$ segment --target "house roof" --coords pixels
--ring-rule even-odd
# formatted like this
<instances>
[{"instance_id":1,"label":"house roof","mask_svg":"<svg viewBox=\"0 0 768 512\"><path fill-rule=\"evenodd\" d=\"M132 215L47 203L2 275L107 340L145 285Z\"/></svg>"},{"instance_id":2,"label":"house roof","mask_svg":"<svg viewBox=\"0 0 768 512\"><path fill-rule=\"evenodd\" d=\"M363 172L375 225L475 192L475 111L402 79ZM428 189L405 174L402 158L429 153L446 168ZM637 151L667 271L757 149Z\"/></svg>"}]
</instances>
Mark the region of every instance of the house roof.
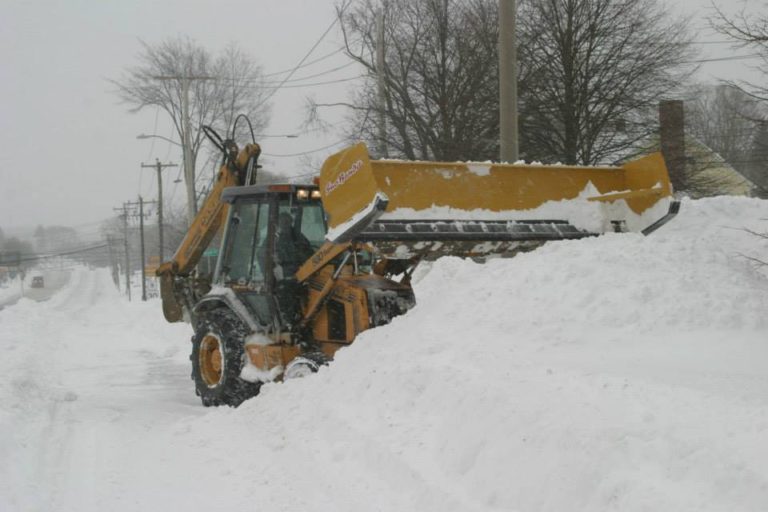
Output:
<instances>
[{"instance_id":1,"label":"house roof","mask_svg":"<svg viewBox=\"0 0 768 512\"><path fill-rule=\"evenodd\" d=\"M686 181L689 186L686 192L693 197L701 197L721 195L754 195L759 188L758 186L708 146L693 136L685 135ZM660 142L657 135L650 142L647 148L639 154L644 154L660 151Z\"/></svg>"}]
</instances>

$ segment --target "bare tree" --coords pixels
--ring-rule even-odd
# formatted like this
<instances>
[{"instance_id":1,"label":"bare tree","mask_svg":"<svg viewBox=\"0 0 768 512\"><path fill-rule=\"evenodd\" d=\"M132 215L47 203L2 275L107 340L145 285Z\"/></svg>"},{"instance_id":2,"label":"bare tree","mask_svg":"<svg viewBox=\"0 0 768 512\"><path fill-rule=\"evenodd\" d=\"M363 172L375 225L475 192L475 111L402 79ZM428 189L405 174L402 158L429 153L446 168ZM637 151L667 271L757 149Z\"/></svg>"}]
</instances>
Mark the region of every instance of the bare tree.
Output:
<instances>
[{"instance_id":1,"label":"bare tree","mask_svg":"<svg viewBox=\"0 0 768 512\"><path fill-rule=\"evenodd\" d=\"M204 138L201 125L214 125L224 133L231 133L233 120L240 113L248 114L256 131L262 130L268 123L269 107L266 103L267 90L264 86L261 69L254 60L233 44L216 56L189 38L178 37L153 45L142 42L142 50L138 57L139 64L127 70L122 78L111 82L117 86L117 95L128 105L133 113L154 105L166 112L170 117L184 148L184 175L187 188L187 217L190 224L196 213L197 205L195 189L197 158Z\"/></svg>"},{"instance_id":2,"label":"bare tree","mask_svg":"<svg viewBox=\"0 0 768 512\"><path fill-rule=\"evenodd\" d=\"M740 93L754 100L760 107L753 109L750 118L756 125L755 135L752 140L752 146L746 175L758 186L758 194L762 196L768 196L768 169L764 163L768 153L768 89L765 84L742 81L725 81L731 88L738 89ZM748 13L745 9L732 16L728 16L713 4L715 14L710 20L711 26L720 33L731 38L736 42L756 49L760 58L759 64L755 68L764 76L768 76L768 14L757 12Z\"/></svg>"},{"instance_id":3,"label":"bare tree","mask_svg":"<svg viewBox=\"0 0 768 512\"><path fill-rule=\"evenodd\" d=\"M554 158L567 164L592 164L615 160L638 141L648 136L655 127L655 110L658 100L676 89L688 75L683 64L691 54L686 20L676 19L655 0L538 0L521 3L519 16L519 37L527 43L521 46L520 59L531 68L529 86L521 91L521 147L526 157L535 159Z\"/></svg>"},{"instance_id":4,"label":"bare tree","mask_svg":"<svg viewBox=\"0 0 768 512\"><path fill-rule=\"evenodd\" d=\"M348 105L353 109L353 130L359 130L358 136L374 142L380 138L377 123L380 111L376 87L379 73L383 73L385 85L386 143L392 155L413 159L433 159L444 160L493 158L498 152L497 66L496 62L498 31L496 2L491 0L387 0L384 10L385 69L377 69L375 18L380 2L372 0L366 0L358 4L344 3L338 9L348 55L363 66L367 74L367 82Z\"/></svg>"},{"instance_id":5,"label":"bare tree","mask_svg":"<svg viewBox=\"0 0 768 512\"><path fill-rule=\"evenodd\" d=\"M528 159L588 164L617 160L640 139L654 133L657 99L675 89L687 75L682 65L690 55L685 21L676 20L654 0L520 0L518 17L518 36L521 155ZM368 0L355 4L345 2L338 9L349 56L365 67L367 81L348 105L354 110L352 127L362 126L361 135L369 141L377 141L378 100L375 80L380 72L385 76L387 144L400 157L430 159L492 159L498 156L498 1L492 0L390 0L385 3L385 68L377 69L375 55L376 45L375 14L381 2Z\"/></svg>"},{"instance_id":6,"label":"bare tree","mask_svg":"<svg viewBox=\"0 0 768 512\"><path fill-rule=\"evenodd\" d=\"M768 43L768 15L755 13L750 13L743 9L733 16L728 16L714 3L711 4L715 14L710 19L710 25L720 33L743 43L759 45L765 47Z\"/></svg>"},{"instance_id":7,"label":"bare tree","mask_svg":"<svg viewBox=\"0 0 768 512\"><path fill-rule=\"evenodd\" d=\"M686 102L689 132L708 147L722 156L724 160L738 168L738 164L748 162L756 129L755 118L758 114L756 101L734 86L724 84L716 86L699 86L692 90L694 99Z\"/></svg>"},{"instance_id":8,"label":"bare tree","mask_svg":"<svg viewBox=\"0 0 768 512\"><path fill-rule=\"evenodd\" d=\"M700 171L707 172L706 166L717 168L727 163L755 185L754 193L761 195L768 193L768 173L766 169L766 158L768 158L768 133L765 113L761 107L760 102L733 84L721 84L716 86L699 86L693 92L694 99L686 103L689 133L716 153L708 158L699 158ZM715 191L723 184L715 183Z\"/></svg>"}]
</instances>

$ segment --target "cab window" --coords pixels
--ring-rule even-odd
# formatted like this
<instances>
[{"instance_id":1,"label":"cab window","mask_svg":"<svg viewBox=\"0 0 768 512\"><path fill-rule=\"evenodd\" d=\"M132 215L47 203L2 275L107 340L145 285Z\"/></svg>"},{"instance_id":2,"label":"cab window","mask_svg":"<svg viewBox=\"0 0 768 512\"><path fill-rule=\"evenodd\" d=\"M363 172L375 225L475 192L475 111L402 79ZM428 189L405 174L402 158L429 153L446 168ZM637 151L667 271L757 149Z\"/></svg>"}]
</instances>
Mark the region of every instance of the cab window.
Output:
<instances>
[{"instance_id":1,"label":"cab window","mask_svg":"<svg viewBox=\"0 0 768 512\"><path fill-rule=\"evenodd\" d=\"M233 205L234 210L230 220L227 241L228 248L221 269L222 277L225 282L251 283L264 281L264 270L267 240L269 203L249 202L240 202Z\"/></svg>"}]
</instances>

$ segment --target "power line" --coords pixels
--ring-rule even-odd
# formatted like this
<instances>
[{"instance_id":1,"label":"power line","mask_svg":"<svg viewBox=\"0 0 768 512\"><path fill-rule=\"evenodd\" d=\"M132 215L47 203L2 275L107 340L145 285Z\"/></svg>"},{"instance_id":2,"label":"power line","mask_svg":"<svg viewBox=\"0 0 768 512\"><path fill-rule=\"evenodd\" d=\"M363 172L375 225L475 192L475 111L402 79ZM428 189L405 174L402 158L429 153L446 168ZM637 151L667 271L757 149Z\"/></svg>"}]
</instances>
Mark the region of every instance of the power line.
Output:
<instances>
[{"instance_id":1,"label":"power line","mask_svg":"<svg viewBox=\"0 0 768 512\"><path fill-rule=\"evenodd\" d=\"M360 75L351 77L329 81L311 83L305 84L285 85L274 87L272 93L276 92L277 89L289 89L311 87L327 85L331 84L347 82L356 80L367 77L365 75ZM256 85L252 85L243 87L250 88L254 88L259 89L264 87Z\"/></svg>"},{"instance_id":2,"label":"power line","mask_svg":"<svg viewBox=\"0 0 768 512\"><path fill-rule=\"evenodd\" d=\"M339 83L347 82L356 80L367 77L365 75L360 75L351 77L329 81L319 82L304 84L290 85L282 86L282 88L287 89L300 88L320 86Z\"/></svg>"},{"instance_id":3,"label":"power line","mask_svg":"<svg viewBox=\"0 0 768 512\"><path fill-rule=\"evenodd\" d=\"M78 249L49 254L37 254L15 260L21 262L37 261L43 259L72 255L99 249L106 247L109 245L105 243L89 247Z\"/></svg>"},{"instance_id":4,"label":"power line","mask_svg":"<svg viewBox=\"0 0 768 512\"><path fill-rule=\"evenodd\" d=\"M276 154L262 153L266 156L273 157L290 157L301 156L314 153L325 150L338 145L346 142L346 139L344 139L320 148L303 152L296 153L290 154Z\"/></svg>"},{"instance_id":5,"label":"power line","mask_svg":"<svg viewBox=\"0 0 768 512\"><path fill-rule=\"evenodd\" d=\"M258 106L260 106L267 102L293 75L299 68L307 59L317 47L336 24L338 22L338 18L334 18L333 22L329 26L312 47L299 62L280 84L265 98L260 102Z\"/></svg>"},{"instance_id":6,"label":"power line","mask_svg":"<svg viewBox=\"0 0 768 512\"><path fill-rule=\"evenodd\" d=\"M722 41L692 41L691 44L701 45L720 44L730 44L735 45L742 44L742 43L735 41L728 41L724 40Z\"/></svg>"},{"instance_id":7,"label":"power line","mask_svg":"<svg viewBox=\"0 0 768 512\"><path fill-rule=\"evenodd\" d=\"M751 54L747 55L735 56L726 57L705 59L686 61L682 62L683 64L702 63L714 62L725 61L748 60L757 57L761 57L761 54Z\"/></svg>"},{"instance_id":8,"label":"power line","mask_svg":"<svg viewBox=\"0 0 768 512\"><path fill-rule=\"evenodd\" d=\"M288 83L298 82L318 77L327 75L340 70L351 66L357 64L354 60L343 65L310 75L298 78L291 79L285 82ZM262 82L266 85L278 83L277 81L269 82L271 81Z\"/></svg>"},{"instance_id":9,"label":"power line","mask_svg":"<svg viewBox=\"0 0 768 512\"><path fill-rule=\"evenodd\" d=\"M305 63L297 69L308 67L316 63L327 59L339 53L346 51L345 46L334 51L316 59ZM268 77L280 75L290 72L298 68L290 68L292 69L281 70L283 71L274 72L263 75L263 77ZM363 39L360 38L349 44L355 44Z\"/></svg>"}]
</instances>

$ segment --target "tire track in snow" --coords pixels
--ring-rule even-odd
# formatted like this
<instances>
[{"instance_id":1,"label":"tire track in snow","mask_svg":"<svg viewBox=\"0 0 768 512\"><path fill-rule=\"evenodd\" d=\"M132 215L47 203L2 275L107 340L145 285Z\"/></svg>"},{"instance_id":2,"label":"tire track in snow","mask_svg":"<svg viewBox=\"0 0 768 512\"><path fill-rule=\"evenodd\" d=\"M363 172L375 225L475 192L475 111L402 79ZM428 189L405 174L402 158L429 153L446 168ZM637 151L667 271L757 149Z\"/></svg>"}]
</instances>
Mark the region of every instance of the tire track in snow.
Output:
<instances>
[{"instance_id":1,"label":"tire track in snow","mask_svg":"<svg viewBox=\"0 0 768 512\"><path fill-rule=\"evenodd\" d=\"M0 344L6 355L3 362L5 378L0 384L9 414L0 420L0 433L5 441L19 450L15 454L22 457L22 461L11 461L5 458L0 468L0 479L14 491L1 493L10 500L18 500L11 509L47 510L49 489L46 483L52 475L60 440L56 435L60 403L67 398L60 385L60 371L56 354L60 348L61 321L67 319L66 306L75 295L82 292L85 281L82 269L76 269L68 285L46 302L23 301L3 312L3 329L0 333Z\"/></svg>"},{"instance_id":2,"label":"tire track in snow","mask_svg":"<svg viewBox=\"0 0 768 512\"><path fill-rule=\"evenodd\" d=\"M82 299L93 293L93 277L91 272L79 267L74 272L69 284L48 302L30 305L30 330L38 341L38 346L29 352L19 367L25 374L17 381L19 388L30 388L36 391L33 403L37 402L38 408L30 413L29 422L36 426L24 435L37 454L29 459L36 461L28 481L37 486L31 496L34 507L43 510L55 510L56 486L49 485L59 479L63 461L69 458L73 421L69 405L77 399L77 395L65 388L62 383L62 363L67 361L66 353L70 350L66 338L73 320L82 321Z\"/></svg>"},{"instance_id":3,"label":"tire track in snow","mask_svg":"<svg viewBox=\"0 0 768 512\"><path fill-rule=\"evenodd\" d=\"M70 283L46 303L21 303L16 311L6 310L5 337L0 333L0 346L11 345L15 350L13 364L9 364L11 390L2 396L13 396L8 422L0 415L0 433L15 450L11 452L22 459L0 461L0 510L60 510L91 509L99 503L100 496L108 496L109 492L97 488L100 484L115 492L119 485L120 467L103 457L125 441L124 417L132 416L128 422L134 441L164 414L157 409L168 409L175 419L173 404L184 404L175 393L179 391L178 383L167 384L160 381L168 375L177 378L179 372L168 358L134 344L134 336L142 336L142 312L126 308L127 315L114 312L122 311L124 300L115 289L108 273L80 268L73 271ZM14 343L16 339L35 340L35 345ZM24 431L16 430L14 425L25 425ZM156 366L152 378L147 374ZM86 479L81 478L84 471L90 476ZM7 497L10 506L2 506Z\"/></svg>"},{"instance_id":4,"label":"tire track in snow","mask_svg":"<svg viewBox=\"0 0 768 512\"><path fill-rule=\"evenodd\" d=\"M84 285L84 280L87 279L85 269L79 267L73 270L68 284L58 293L53 296L46 304L46 308L49 308L54 311L64 310L71 301L81 293Z\"/></svg>"},{"instance_id":5,"label":"tire track in snow","mask_svg":"<svg viewBox=\"0 0 768 512\"><path fill-rule=\"evenodd\" d=\"M54 306L56 313L68 315L70 319L76 320L80 320L79 315L86 312L89 306L94 304L93 298L96 291L95 273L81 268L79 272L78 280L75 286L69 289L67 294L60 299Z\"/></svg>"},{"instance_id":6,"label":"tire track in snow","mask_svg":"<svg viewBox=\"0 0 768 512\"><path fill-rule=\"evenodd\" d=\"M187 363L181 369L175 357L184 340L173 339L172 350L160 349L167 346L157 342L156 323L146 322L147 308L158 308L156 304L134 304L130 307L116 290L110 276L102 271L84 273L81 281L58 306L54 314L71 319L63 323L62 342L58 346L62 363L60 381L72 402L59 402L55 411L57 419L48 437L50 458L45 463L54 469L47 476L50 483L46 504L50 510L66 508L90 510L116 506L114 496L122 496L131 503L130 496L123 496L124 482L137 477L111 457L116 453L125 450L125 458L131 458L131 452L152 453L157 450L145 445L152 444L155 436L146 437L147 432L157 428L162 434L164 424L175 422L180 415L188 415L191 405L195 414L205 413L190 392ZM85 469L90 478L84 481L80 476Z\"/></svg>"}]
</instances>

